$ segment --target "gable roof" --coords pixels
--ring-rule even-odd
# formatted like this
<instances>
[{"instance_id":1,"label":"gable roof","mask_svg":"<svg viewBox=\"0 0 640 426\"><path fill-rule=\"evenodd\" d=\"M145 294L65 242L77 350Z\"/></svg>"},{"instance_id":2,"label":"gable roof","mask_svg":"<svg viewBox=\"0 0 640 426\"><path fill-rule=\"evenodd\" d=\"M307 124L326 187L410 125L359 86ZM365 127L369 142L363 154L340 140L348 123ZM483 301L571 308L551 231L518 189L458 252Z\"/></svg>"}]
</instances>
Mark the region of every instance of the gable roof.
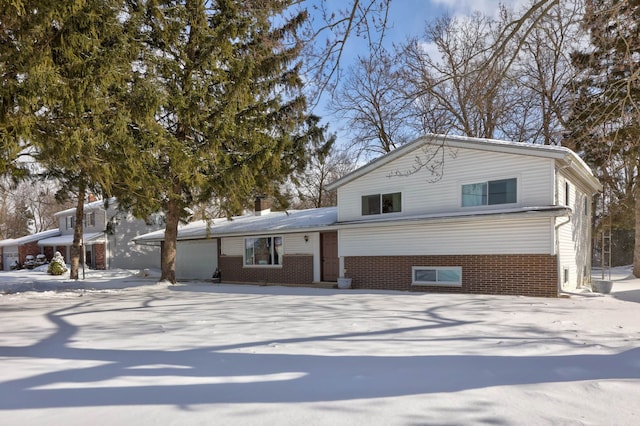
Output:
<instances>
[{"instance_id":1,"label":"gable roof","mask_svg":"<svg viewBox=\"0 0 640 426\"><path fill-rule=\"evenodd\" d=\"M484 151L488 151L554 159L560 161L562 165L572 169L577 176L595 192L602 190L602 186L592 172L588 165L574 152L567 147L526 143L448 135L428 134L404 145L376 159L333 182L327 186L327 190L334 190L383 166L426 145L439 145L454 148L463 148Z\"/></svg>"},{"instance_id":2,"label":"gable roof","mask_svg":"<svg viewBox=\"0 0 640 426\"><path fill-rule=\"evenodd\" d=\"M228 218L219 218L208 221L196 221L179 227L177 240L187 240L226 236L253 235L268 232L268 233L279 232L283 233L302 232L321 229L323 230L337 222L337 207L331 207L300 210L292 210L284 212L271 212L265 215L256 216L250 215ZM134 238L135 243L151 243L164 241L164 229L149 233Z\"/></svg>"}]
</instances>

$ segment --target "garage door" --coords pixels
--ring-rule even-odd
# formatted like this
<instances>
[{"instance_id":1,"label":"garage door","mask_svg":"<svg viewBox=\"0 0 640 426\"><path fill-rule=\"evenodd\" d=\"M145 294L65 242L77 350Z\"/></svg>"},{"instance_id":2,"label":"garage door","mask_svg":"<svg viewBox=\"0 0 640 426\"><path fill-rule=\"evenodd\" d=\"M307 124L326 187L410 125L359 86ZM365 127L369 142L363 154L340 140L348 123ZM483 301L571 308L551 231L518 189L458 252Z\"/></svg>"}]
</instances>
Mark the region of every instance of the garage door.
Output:
<instances>
[{"instance_id":1,"label":"garage door","mask_svg":"<svg viewBox=\"0 0 640 426\"><path fill-rule=\"evenodd\" d=\"M176 271L176 278L179 280L192 279L211 279L214 272L217 266L217 240L201 240L197 241L177 241Z\"/></svg>"},{"instance_id":2,"label":"garage door","mask_svg":"<svg viewBox=\"0 0 640 426\"><path fill-rule=\"evenodd\" d=\"M19 256L17 252L7 252L9 253L4 253L3 263L5 271L9 271L11 266L15 261L19 261Z\"/></svg>"}]
</instances>

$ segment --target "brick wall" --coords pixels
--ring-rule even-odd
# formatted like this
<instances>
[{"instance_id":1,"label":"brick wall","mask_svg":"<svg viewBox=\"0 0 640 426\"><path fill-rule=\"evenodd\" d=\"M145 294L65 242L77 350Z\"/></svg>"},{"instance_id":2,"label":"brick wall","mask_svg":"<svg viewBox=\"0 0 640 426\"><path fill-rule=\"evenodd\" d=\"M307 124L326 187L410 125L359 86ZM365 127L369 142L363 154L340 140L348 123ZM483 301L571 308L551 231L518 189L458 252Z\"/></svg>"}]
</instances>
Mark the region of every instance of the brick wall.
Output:
<instances>
[{"instance_id":1,"label":"brick wall","mask_svg":"<svg viewBox=\"0 0 640 426\"><path fill-rule=\"evenodd\" d=\"M100 244L93 244L93 253L95 264L95 269L102 270L106 269L106 255L105 244L104 243Z\"/></svg>"},{"instance_id":2,"label":"brick wall","mask_svg":"<svg viewBox=\"0 0 640 426\"><path fill-rule=\"evenodd\" d=\"M243 267L243 256L220 256L218 264L221 272L222 282L270 283L281 284L309 284L313 282L313 255L284 255L282 263L282 267Z\"/></svg>"},{"instance_id":3,"label":"brick wall","mask_svg":"<svg viewBox=\"0 0 640 426\"><path fill-rule=\"evenodd\" d=\"M32 242L28 243L18 246L20 263L24 264L27 255L32 255L35 257L36 255L41 253L41 249L36 240Z\"/></svg>"},{"instance_id":4,"label":"brick wall","mask_svg":"<svg viewBox=\"0 0 640 426\"><path fill-rule=\"evenodd\" d=\"M542 297L558 297L557 264L556 256L546 255L531 255L470 255L448 256L403 256L345 257L344 264L347 277L352 277L352 288L382 289L413 291L489 294L537 296ZM462 266L462 287L412 286L412 266Z\"/></svg>"}]
</instances>

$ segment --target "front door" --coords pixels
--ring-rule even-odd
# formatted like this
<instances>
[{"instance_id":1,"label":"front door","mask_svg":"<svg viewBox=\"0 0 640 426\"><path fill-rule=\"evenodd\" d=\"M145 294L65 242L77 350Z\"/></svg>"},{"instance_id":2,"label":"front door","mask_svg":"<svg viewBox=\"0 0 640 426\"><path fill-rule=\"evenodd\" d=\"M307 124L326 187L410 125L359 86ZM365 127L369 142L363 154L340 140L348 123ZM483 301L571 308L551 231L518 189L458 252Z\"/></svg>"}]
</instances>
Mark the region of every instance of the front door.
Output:
<instances>
[{"instance_id":1,"label":"front door","mask_svg":"<svg viewBox=\"0 0 640 426\"><path fill-rule=\"evenodd\" d=\"M322 271L321 281L336 282L339 275L339 262L338 253L337 232L328 232L324 233L321 233L321 249Z\"/></svg>"}]
</instances>

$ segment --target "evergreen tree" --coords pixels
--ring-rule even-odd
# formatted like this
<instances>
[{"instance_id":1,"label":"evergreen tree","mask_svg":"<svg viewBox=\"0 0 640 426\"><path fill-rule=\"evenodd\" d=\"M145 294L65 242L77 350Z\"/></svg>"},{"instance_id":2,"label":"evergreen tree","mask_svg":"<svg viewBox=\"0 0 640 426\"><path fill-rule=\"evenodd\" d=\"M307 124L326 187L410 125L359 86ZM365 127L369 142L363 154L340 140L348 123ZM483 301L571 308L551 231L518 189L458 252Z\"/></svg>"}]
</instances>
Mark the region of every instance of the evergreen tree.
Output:
<instances>
[{"instance_id":1,"label":"evergreen tree","mask_svg":"<svg viewBox=\"0 0 640 426\"><path fill-rule=\"evenodd\" d=\"M309 153L305 150L308 142L322 140L322 130L316 126L317 119L307 115L297 59L302 46L296 38L297 31L306 18L306 12L293 10L294 0L221 0L214 2L203 0L140 0L133 11L140 19L142 48L135 69L137 74L132 83L129 103L132 116L131 132L135 145L124 144L117 149L122 179L114 191L121 205L131 207L137 216L143 217L155 211L164 211L166 218L165 240L162 252L162 279L174 283L177 229L187 207L216 197L226 215L240 213L254 194L278 195L278 188L293 171L304 169Z\"/></svg>"},{"instance_id":2,"label":"evergreen tree","mask_svg":"<svg viewBox=\"0 0 640 426\"><path fill-rule=\"evenodd\" d=\"M573 55L574 64L578 72L576 100L569 123L575 148L583 153L585 158L598 172L605 185L613 190L612 208L616 218L634 217L635 225L634 274L640 278L640 183L637 178L640 168L640 77L638 73L640 59L640 0L588 0L584 24L590 36L590 48L584 52L578 52ZM635 199L635 209L630 201Z\"/></svg>"},{"instance_id":3,"label":"evergreen tree","mask_svg":"<svg viewBox=\"0 0 640 426\"><path fill-rule=\"evenodd\" d=\"M64 0L53 2L46 0L18 0L11 19L5 22L12 27L9 38L13 48L9 51L12 62L4 65L11 77L17 94L10 98L3 92L5 100L12 107L5 110L5 116L12 116L14 126L5 128L4 139L14 146L21 144L15 141L28 140L31 146L31 153L43 168L46 175L61 182L61 195L73 194L78 198L71 261L71 278L77 279L82 246L83 221L85 196L87 192L109 191L116 176L110 158L113 141L127 136L128 116L122 102L132 67L128 42L129 15L123 0Z\"/></svg>"}]
</instances>

